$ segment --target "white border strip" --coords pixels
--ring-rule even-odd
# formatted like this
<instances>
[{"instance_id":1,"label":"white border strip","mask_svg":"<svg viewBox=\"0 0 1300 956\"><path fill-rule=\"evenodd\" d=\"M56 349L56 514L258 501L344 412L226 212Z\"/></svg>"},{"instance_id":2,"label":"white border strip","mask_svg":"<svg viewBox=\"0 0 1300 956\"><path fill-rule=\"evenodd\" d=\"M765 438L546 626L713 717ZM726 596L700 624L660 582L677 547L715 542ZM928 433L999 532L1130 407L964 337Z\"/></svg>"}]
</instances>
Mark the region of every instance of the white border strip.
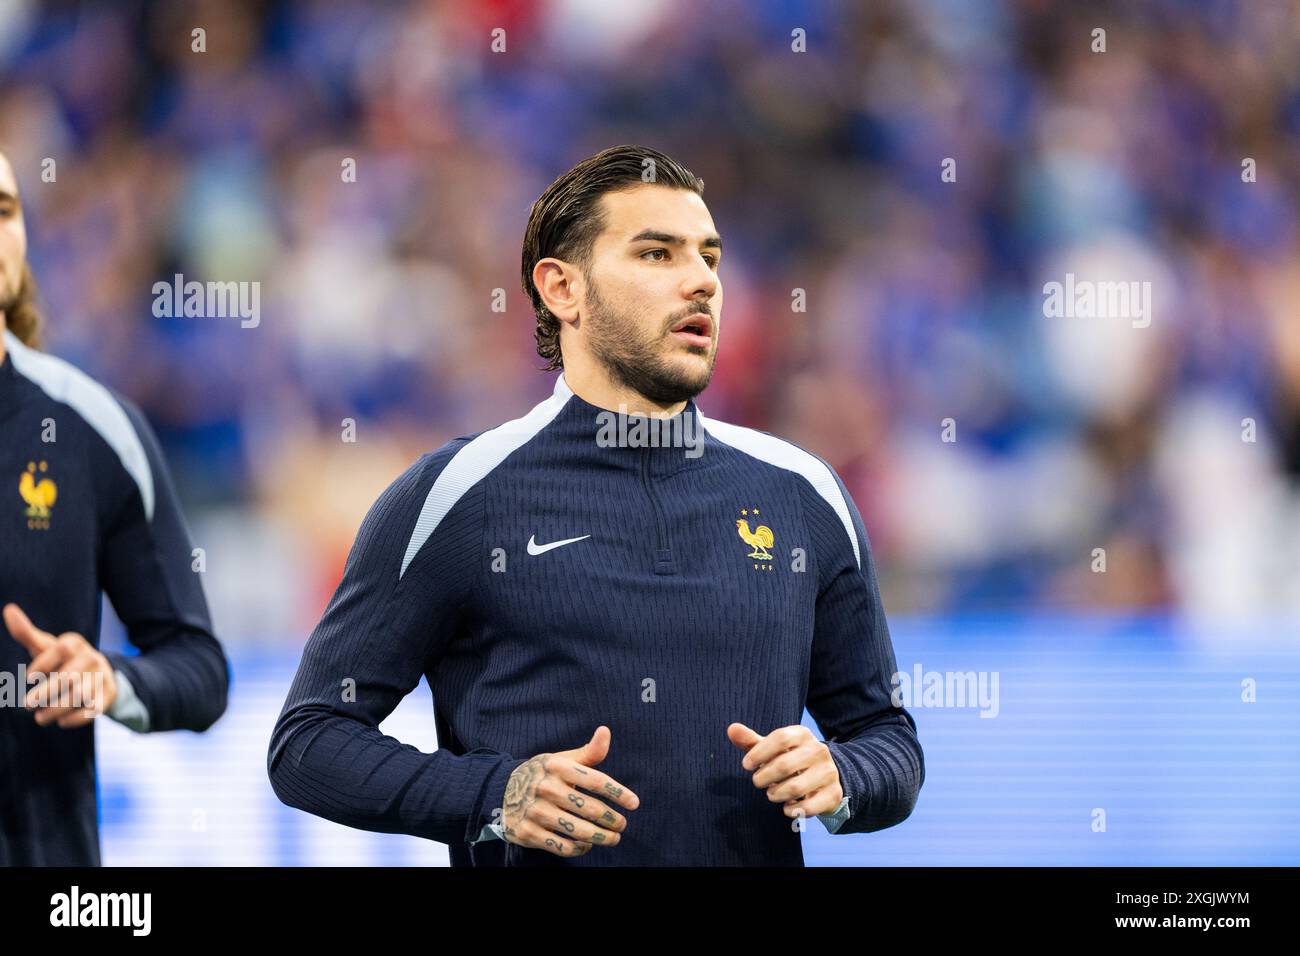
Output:
<instances>
[{"instance_id":1,"label":"white border strip","mask_svg":"<svg viewBox=\"0 0 1300 956\"><path fill-rule=\"evenodd\" d=\"M399 572L400 579L418 552L459 499L510 455L532 438L554 419L572 394L562 374L557 377L552 396L537 405L525 416L507 422L476 437L459 450L445 466L430 489L413 530Z\"/></svg>"},{"instance_id":2,"label":"white border strip","mask_svg":"<svg viewBox=\"0 0 1300 956\"><path fill-rule=\"evenodd\" d=\"M830 467L819 458L791 443L764 432L724 422L706 419L696 406L697 418L706 431L726 444L767 463L796 473L805 478L833 509L842 522L851 542L857 565L861 569L861 555L851 515L843 493Z\"/></svg>"},{"instance_id":3,"label":"white border strip","mask_svg":"<svg viewBox=\"0 0 1300 956\"><path fill-rule=\"evenodd\" d=\"M151 467L141 440L125 411L107 388L65 360L30 348L22 343L10 330L5 329L5 344L16 371L36 384L51 398L71 406L114 450L140 490L146 518L152 520L154 506L154 485Z\"/></svg>"}]
</instances>

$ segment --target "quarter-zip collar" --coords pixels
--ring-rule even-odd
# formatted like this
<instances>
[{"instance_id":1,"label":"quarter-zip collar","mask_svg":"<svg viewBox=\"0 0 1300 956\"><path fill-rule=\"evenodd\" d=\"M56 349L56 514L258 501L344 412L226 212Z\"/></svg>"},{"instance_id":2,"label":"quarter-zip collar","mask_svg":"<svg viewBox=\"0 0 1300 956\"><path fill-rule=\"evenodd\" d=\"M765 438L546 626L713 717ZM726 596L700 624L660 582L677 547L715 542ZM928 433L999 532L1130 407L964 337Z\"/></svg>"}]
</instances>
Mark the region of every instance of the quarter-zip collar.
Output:
<instances>
[{"instance_id":1,"label":"quarter-zip collar","mask_svg":"<svg viewBox=\"0 0 1300 956\"><path fill-rule=\"evenodd\" d=\"M572 441L590 442L594 454L610 464L643 472L654 478L662 478L698 464L703 457L705 436L703 418L694 400L689 400L681 412L669 418L631 414L605 409L588 402L574 393L561 373L555 380L553 397L564 404L552 425Z\"/></svg>"}]
</instances>

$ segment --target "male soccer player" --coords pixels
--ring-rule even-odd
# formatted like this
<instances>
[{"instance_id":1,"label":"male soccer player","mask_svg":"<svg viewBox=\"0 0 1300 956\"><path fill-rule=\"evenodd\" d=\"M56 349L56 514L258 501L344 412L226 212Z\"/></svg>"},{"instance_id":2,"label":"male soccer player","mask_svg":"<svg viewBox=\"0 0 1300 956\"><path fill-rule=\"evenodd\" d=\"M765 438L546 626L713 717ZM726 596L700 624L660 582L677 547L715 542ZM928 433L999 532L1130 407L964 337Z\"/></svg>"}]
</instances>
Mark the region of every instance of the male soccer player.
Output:
<instances>
[{"instance_id":1,"label":"male soccer player","mask_svg":"<svg viewBox=\"0 0 1300 956\"><path fill-rule=\"evenodd\" d=\"M426 453L382 494L365 519L336 592L308 643L268 750L269 778L282 801L347 825L446 841L453 865L802 865L801 818L817 815L833 833L867 832L895 825L909 816L925 775L913 717L889 700L895 661L865 530L845 486L824 460L769 434L706 418L693 400L711 378L718 347L722 306L721 243L694 175L655 149L617 146L584 161L554 182L532 207L523 247L522 280L536 311L538 352L559 374L551 396L522 417ZM440 749L427 755L378 731L378 725L423 676L431 684ZM805 705L828 739L820 740L799 724Z\"/></svg>"},{"instance_id":2,"label":"male soccer player","mask_svg":"<svg viewBox=\"0 0 1300 956\"><path fill-rule=\"evenodd\" d=\"M188 534L156 439L138 407L66 362L36 350L42 321L34 303L34 281L26 261L26 230L15 178L7 157L0 153L0 490L0 607L7 635L0 635L0 865L98 866L100 862L93 719L102 712L137 731L206 730L225 710L229 675L227 659L214 635L198 576L192 572ZM98 650L101 590L108 595L138 655L105 654Z\"/></svg>"}]
</instances>

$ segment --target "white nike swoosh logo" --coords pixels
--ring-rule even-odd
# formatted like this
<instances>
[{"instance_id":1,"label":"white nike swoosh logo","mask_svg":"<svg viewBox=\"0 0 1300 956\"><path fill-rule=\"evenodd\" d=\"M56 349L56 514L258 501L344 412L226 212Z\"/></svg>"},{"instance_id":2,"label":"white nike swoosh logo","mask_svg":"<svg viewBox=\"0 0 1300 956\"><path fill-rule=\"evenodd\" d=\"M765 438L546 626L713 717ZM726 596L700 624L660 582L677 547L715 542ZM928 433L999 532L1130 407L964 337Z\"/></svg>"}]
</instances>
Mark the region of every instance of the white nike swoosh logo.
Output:
<instances>
[{"instance_id":1,"label":"white nike swoosh logo","mask_svg":"<svg viewBox=\"0 0 1300 956\"><path fill-rule=\"evenodd\" d=\"M542 545L538 545L535 541L535 536L530 536L530 540L527 544L527 553L530 555L539 555L556 548L590 538L590 534L584 536L561 540Z\"/></svg>"}]
</instances>

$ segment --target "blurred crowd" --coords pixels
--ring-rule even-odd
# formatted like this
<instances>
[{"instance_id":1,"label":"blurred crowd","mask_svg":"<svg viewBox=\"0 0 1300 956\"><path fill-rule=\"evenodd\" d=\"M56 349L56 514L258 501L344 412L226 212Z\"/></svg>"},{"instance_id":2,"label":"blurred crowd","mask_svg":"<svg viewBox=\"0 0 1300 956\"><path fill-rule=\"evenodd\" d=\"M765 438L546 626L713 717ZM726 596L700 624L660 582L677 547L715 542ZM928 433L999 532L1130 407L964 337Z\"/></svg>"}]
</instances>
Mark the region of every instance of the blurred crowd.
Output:
<instances>
[{"instance_id":1,"label":"blurred crowd","mask_svg":"<svg viewBox=\"0 0 1300 956\"><path fill-rule=\"evenodd\" d=\"M837 467L864 515L889 612L1043 609L1148 611L1300 621L1300 4L1273 0L1069 3L1040 0L899 0L895 2L502 0L456 3L290 2L46 3L0 0L0 145L16 167L48 323L45 346L138 401L156 426L209 568L208 592L219 628L236 640L303 640L334 588L357 526L374 497L420 453L522 414L552 388L532 345L533 314L518 284L520 243L531 202L566 168L607 146L633 142L661 148L698 174L726 248L720 359L700 406L708 415L787 436ZM1043 285L1066 277L1151 283L1151 320L1045 316ZM185 279L261 282L261 320L155 317L152 286Z\"/></svg>"}]
</instances>

